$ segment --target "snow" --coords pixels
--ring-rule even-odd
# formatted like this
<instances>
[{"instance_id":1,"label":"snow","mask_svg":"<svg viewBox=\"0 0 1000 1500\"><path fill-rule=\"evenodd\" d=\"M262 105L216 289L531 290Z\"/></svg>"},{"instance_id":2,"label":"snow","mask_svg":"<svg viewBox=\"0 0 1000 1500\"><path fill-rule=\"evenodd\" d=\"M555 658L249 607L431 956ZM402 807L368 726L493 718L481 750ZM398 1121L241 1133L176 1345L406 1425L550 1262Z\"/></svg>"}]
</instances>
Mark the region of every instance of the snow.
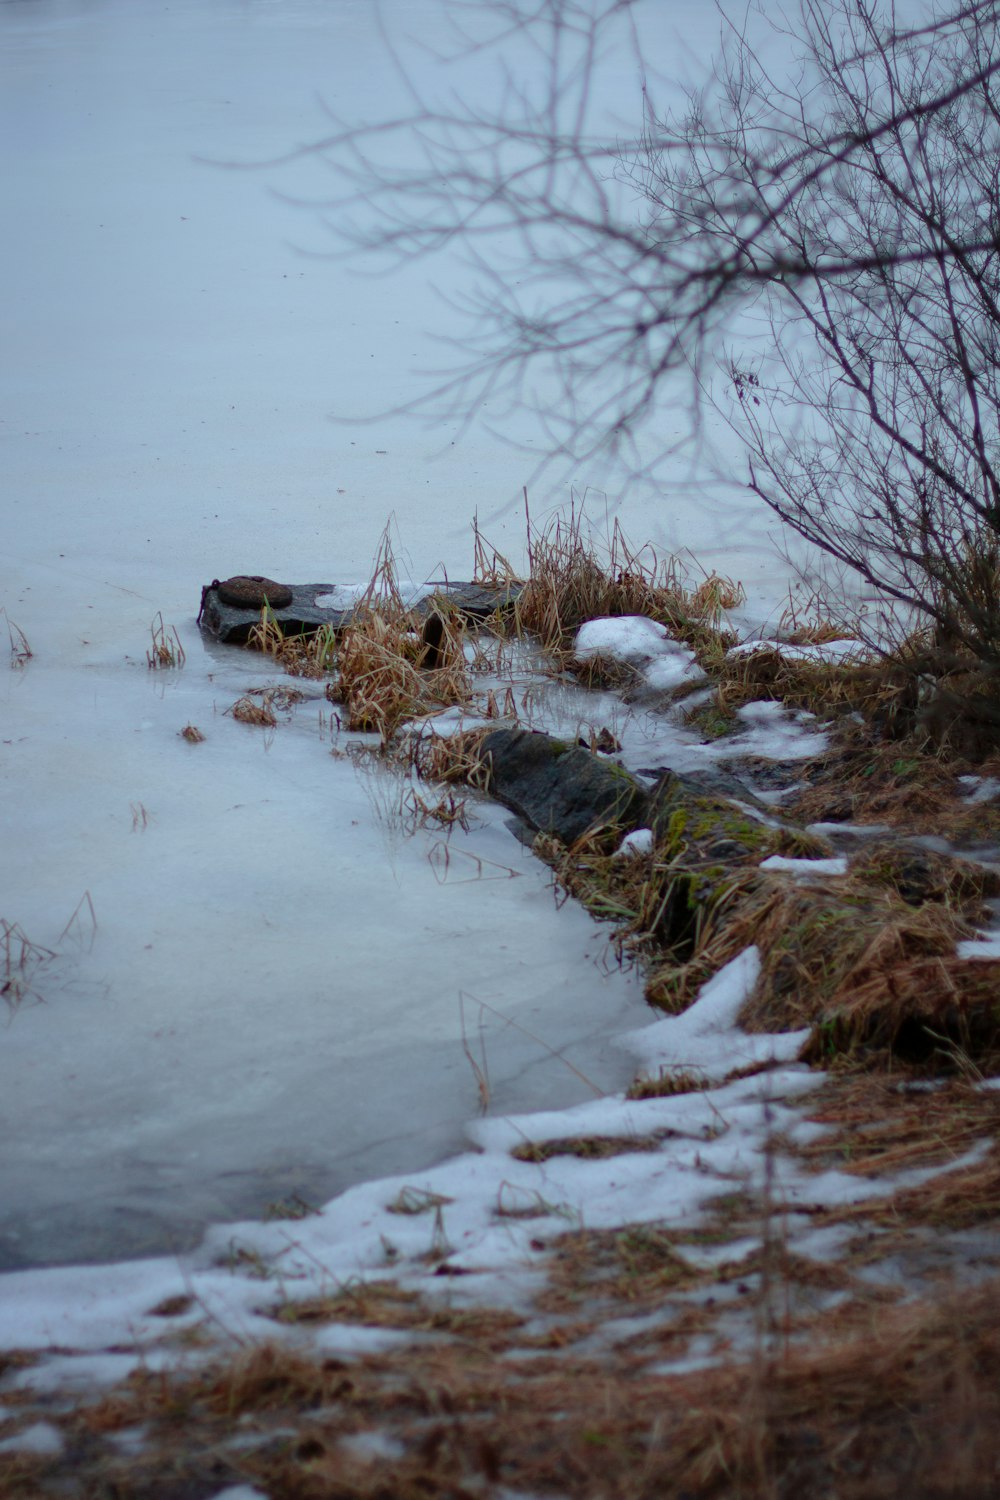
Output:
<instances>
[{"instance_id":1,"label":"snow","mask_svg":"<svg viewBox=\"0 0 1000 1500\"><path fill-rule=\"evenodd\" d=\"M703 988L696 1002L679 1016L672 1016L628 1034L622 1039L652 1077L659 1070L691 1071L708 1080L717 1082L731 1072L750 1065L794 1060L809 1035L808 1029L775 1035L742 1032L736 1025L737 1016L753 991L760 972L760 960L756 948L750 948L729 963Z\"/></svg>"},{"instance_id":2,"label":"snow","mask_svg":"<svg viewBox=\"0 0 1000 1500\"><path fill-rule=\"evenodd\" d=\"M59 1454L63 1447L63 1440L59 1430L49 1423L39 1421L0 1441L0 1454L11 1453L21 1453L42 1456L53 1456Z\"/></svg>"},{"instance_id":3,"label":"snow","mask_svg":"<svg viewBox=\"0 0 1000 1500\"><path fill-rule=\"evenodd\" d=\"M691 650L672 638L663 625L645 616L599 617L586 622L577 631L573 650L577 660L586 661L599 657L634 669L651 691L668 693L703 682L705 675Z\"/></svg>"},{"instance_id":4,"label":"snow","mask_svg":"<svg viewBox=\"0 0 1000 1500\"><path fill-rule=\"evenodd\" d=\"M727 654L732 658L764 652L773 652L791 661L838 664L853 663L867 659L871 653L862 641L853 638L832 640L819 644L799 644L771 639L753 639L742 642L731 648Z\"/></svg>"},{"instance_id":5,"label":"snow","mask_svg":"<svg viewBox=\"0 0 1000 1500\"><path fill-rule=\"evenodd\" d=\"M957 945L957 954L959 958L968 959L994 959L1000 957L1000 931L983 932L972 939L960 941Z\"/></svg>"},{"instance_id":6,"label":"snow","mask_svg":"<svg viewBox=\"0 0 1000 1500\"><path fill-rule=\"evenodd\" d=\"M763 870L787 872L805 880L815 877L842 876L848 872L849 862L845 857L815 858L796 858L777 855L773 855L762 861L759 867Z\"/></svg>"},{"instance_id":7,"label":"snow","mask_svg":"<svg viewBox=\"0 0 1000 1500\"><path fill-rule=\"evenodd\" d=\"M689 1220L730 1182L759 1174L764 1137L771 1130L793 1122L793 1100L816 1087L817 1075L802 1066L783 1067L711 1090L639 1101L607 1096L566 1110L492 1116L468 1125L473 1149L423 1173L360 1184L331 1201L319 1214L292 1224L250 1222L211 1230L199 1252L185 1258L15 1272L0 1281L0 1347L76 1349L91 1381L108 1377L100 1361L127 1362L130 1356L101 1354L108 1346L135 1345L145 1358L170 1356L154 1347L167 1326L183 1327L192 1317L190 1309L172 1318L156 1311L168 1297L187 1296L195 1312L236 1340L276 1330L262 1312L264 1297L253 1267L272 1267L283 1298L293 1301L366 1275L395 1274L424 1285L435 1280L426 1258L433 1247L497 1295L498 1282L524 1286L524 1267L538 1257L534 1245L576 1224L599 1228L660 1218L666 1204L677 1221ZM750 949L708 984L690 1013L647 1027L647 1059L692 1060L717 1075L748 1060L792 1058L803 1037L745 1038L731 1022L755 978L758 956ZM517 1144L591 1135L629 1139L661 1135L661 1147L597 1160L555 1154L540 1164L510 1155ZM322 1348L346 1356L391 1347L403 1334L339 1325L321 1333ZM67 1373L46 1364L17 1371L15 1385L39 1390ZM511 1204L537 1206L533 1217L511 1216ZM395 1211L405 1189L410 1212Z\"/></svg>"},{"instance_id":8,"label":"snow","mask_svg":"<svg viewBox=\"0 0 1000 1500\"><path fill-rule=\"evenodd\" d=\"M370 584L368 578L354 583L338 585L328 592L315 596L314 602L318 607L339 610L350 610L367 593ZM408 579L396 579L396 588L403 603L408 607L412 607L434 592L435 586L434 580L418 583Z\"/></svg>"},{"instance_id":9,"label":"snow","mask_svg":"<svg viewBox=\"0 0 1000 1500\"><path fill-rule=\"evenodd\" d=\"M959 783L968 789L965 800L972 805L988 804L995 801L1000 791L1000 780L994 777L983 777L971 775L965 775L957 778Z\"/></svg>"},{"instance_id":10,"label":"snow","mask_svg":"<svg viewBox=\"0 0 1000 1500\"><path fill-rule=\"evenodd\" d=\"M629 858L650 852L654 845L654 834L652 829L642 828L631 832L625 836L615 853L615 857Z\"/></svg>"},{"instance_id":11,"label":"snow","mask_svg":"<svg viewBox=\"0 0 1000 1500\"><path fill-rule=\"evenodd\" d=\"M794 713L787 710L777 701L761 700L742 705L737 711L737 717L750 731L720 748L719 755L752 755L778 760L792 760L813 758L822 754L828 744L827 735L808 727L815 717L805 712Z\"/></svg>"},{"instance_id":12,"label":"snow","mask_svg":"<svg viewBox=\"0 0 1000 1500\"><path fill-rule=\"evenodd\" d=\"M814 1210L870 1200L980 1161L989 1142L938 1168L913 1170L876 1181L831 1169L814 1174L770 1146L773 1136L804 1144L821 1136L827 1127L803 1119L799 1108L825 1077L794 1060L806 1032L769 1036L743 1034L736 1020L759 971L759 955L751 947L719 972L684 1015L666 1018L629 1036L628 1045L648 1064L696 1070L705 1085L690 1092L635 1100L609 1095L571 1108L484 1118L468 1125L470 1149L426 1171L358 1184L296 1224L252 1221L215 1227L193 1255L152 1261L13 1272L0 1279L0 1346L40 1351L41 1362L9 1372L0 1389L44 1394L98 1389L138 1368L188 1367L213 1355L206 1333L225 1351L258 1337L295 1343L305 1337L314 1351L348 1360L440 1338L426 1333L337 1322L301 1333L291 1318L273 1319L279 1309L344 1288L392 1278L409 1290L456 1305L505 1307L531 1316L531 1298L545 1286L545 1246L571 1228L598 1230L666 1220L675 1227L698 1227L716 1199L739 1189L779 1195L788 1242L818 1256L839 1252L843 1235L813 1230ZM620 1141L621 1154L583 1157L556 1149L537 1161L511 1154L522 1143L539 1145L596 1137ZM163 1338L195 1318L202 1334L197 1351ZM703 1247L678 1247L696 1268L712 1258ZM749 1076L718 1082L749 1063L764 1069ZM188 1299L172 1317L163 1307L167 1297ZM684 1368L697 1351L692 1345L671 1368ZM728 1245L729 1260L741 1253L738 1239ZM760 1242L743 1236L747 1254Z\"/></svg>"},{"instance_id":13,"label":"snow","mask_svg":"<svg viewBox=\"0 0 1000 1500\"><path fill-rule=\"evenodd\" d=\"M806 831L821 836L835 836L844 835L856 837L865 837L880 836L892 832L891 825L874 823L861 825L857 824L823 821L819 821L808 825Z\"/></svg>"},{"instance_id":14,"label":"snow","mask_svg":"<svg viewBox=\"0 0 1000 1500\"><path fill-rule=\"evenodd\" d=\"M261 1491L252 1486L244 1484L233 1485L215 1493L210 1500L268 1500L267 1496Z\"/></svg>"}]
</instances>

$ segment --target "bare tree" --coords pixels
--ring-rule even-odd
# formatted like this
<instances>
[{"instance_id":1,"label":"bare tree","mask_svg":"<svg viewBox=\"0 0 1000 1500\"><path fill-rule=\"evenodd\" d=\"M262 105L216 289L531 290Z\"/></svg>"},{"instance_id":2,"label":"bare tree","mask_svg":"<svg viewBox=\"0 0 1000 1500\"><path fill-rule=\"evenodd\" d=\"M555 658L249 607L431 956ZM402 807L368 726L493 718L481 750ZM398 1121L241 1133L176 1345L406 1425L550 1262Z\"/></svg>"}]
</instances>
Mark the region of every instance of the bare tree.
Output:
<instances>
[{"instance_id":1,"label":"bare tree","mask_svg":"<svg viewBox=\"0 0 1000 1500\"><path fill-rule=\"evenodd\" d=\"M415 95L406 116L366 129L344 126L319 146L366 205L352 232L355 246L410 258L458 240L477 266L476 332L454 381L437 392L467 402L471 388L529 398L536 367L556 373L564 397L552 417L551 446L580 456L623 437L658 408L667 375L683 367L699 391L728 407L749 451L751 488L793 529L899 604L936 624L935 644L921 666L938 674L977 665L976 712L1000 725L1000 314L1000 57L997 3L939 1L904 27L891 0L802 0L796 20L727 27L713 79L677 113L658 110L638 31L630 30L636 71L635 125L610 134L594 127L596 63L611 31L633 25L630 0L494 0L489 9L500 29L530 40L546 64L527 85L508 72L492 105L454 98L441 110ZM780 67L765 62L768 27L783 49ZM410 166L392 164L399 138L405 139Z\"/></svg>"}]
</instances>

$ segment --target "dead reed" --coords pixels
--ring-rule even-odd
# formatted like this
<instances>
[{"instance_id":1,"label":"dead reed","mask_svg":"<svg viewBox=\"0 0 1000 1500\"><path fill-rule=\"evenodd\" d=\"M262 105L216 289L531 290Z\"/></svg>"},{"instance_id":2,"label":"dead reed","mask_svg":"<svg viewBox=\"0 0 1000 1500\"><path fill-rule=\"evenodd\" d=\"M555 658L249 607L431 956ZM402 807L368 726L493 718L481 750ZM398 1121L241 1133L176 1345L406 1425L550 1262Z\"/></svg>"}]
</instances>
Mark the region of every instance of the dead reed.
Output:
<instances>
[{"instance_id":1,"label":"dead reed","mask_svg":"<svg viewBox=\"0 0 1000 1500\"><path fill-rule=\"evenodd\" d=\"M299 633L288 633L268 605L262 608L259 622L251 629L247 643L249 647L270 656L290 675L319 679L333 670L335 664L337 635L332 625L326 625L313 632Z\"/></svg>"},{"instance_id":2,"label":"dead reed","mask_svg":"<svg viewBox=\"0 0 1000 1500\"><path fill-rule=\"evenodd\" d=\"M722 612L743 598L740 585L711 574L693 589L687 585L676 557L661 558L649 547L633 548L616 520L607 546L603 549L585 532L583 511L572 508L568 516L560 516L542 533L535 532L528 521L529 575L513 611L517 628L536 634L544 649L563 665L572 663L572 641L578 627L588 620L611 616L644 615L664 625L672 634L708 656L723 653L727 639L718 632Z\"/></svg>"},{"instance_id":3,"label":"dead reed","mask_svg":"<svg viewBox=\"0 0 1000 1500\"><path fill-rule=\"evenodd\" d=\"M32 941L19 923L0 918L0 994L12 1014L27 1001L41 1002L42 997L35 984L39 972L58 956L54 951Z\"/></svg>"},{"instance_id":4,"label":"dead reed","mask_svg":"<svg viewBox=\"0 0 1000 1500\"><path fill-rule=\"evenodd\" d=\"M151 644L146 653L147 665L151 670L180 667L185 664L186 656L175 626L165 626L161 611L157 613L150 625Z\"/></svg>"},{"instance_id":5,"label":"dead reed","mask_svg":"<svg viewBox=\"0 0 1000 1500\"><path fill-rule=\"evenodd\" d=\"M13 667L23 667L33 658L34 653L23 630L14 622L10 619L4 607L0 612L3 616L7 627L10 651L10 662Z\"/></svg>"}]
</instances>

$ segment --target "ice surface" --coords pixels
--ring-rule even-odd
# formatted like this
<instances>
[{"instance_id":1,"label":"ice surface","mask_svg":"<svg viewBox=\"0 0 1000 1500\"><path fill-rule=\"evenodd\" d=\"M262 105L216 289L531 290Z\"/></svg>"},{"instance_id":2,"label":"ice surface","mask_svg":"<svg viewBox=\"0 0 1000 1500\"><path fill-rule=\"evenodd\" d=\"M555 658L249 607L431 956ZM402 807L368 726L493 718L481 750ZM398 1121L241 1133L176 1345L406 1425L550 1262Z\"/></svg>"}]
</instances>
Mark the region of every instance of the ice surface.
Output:
<instances>
[{"instance_id":1,"label":"ice surface","mask_svg":"<svg viewBox=\"0 0 1000 1500\"><path fill-rule=\"evenodd\" d=\"M792 1237L798 1217L810 1235L817 1204L846 1204L887 1194L981 1159L988 1142L939 1168L899 1173L874 1181L831 1169L815 1174L770 1147L772 1136L811 1140L823 1127L803 1121L796 1103L821 1085L824 1076L803 1065L779 1065L720 1086L643 1100L608 1097L569 1109L480 1120L469 1129L476 1148L422 1172L357 1185L297 1224L251 1222L212 1229L198 1253L183 1259L13 1272L0 1279L0 1346L50 1352L35 1365L15 1370L2 1381L3 1389L36 1392L98 1388L138 1365L150 1370L211 1357L205 1347L192 1354L176 1338L165 1348L161 1338L194 1318L230 1348L256 1336L293 1343L299 1336L292 1323L267 1316L278 1308L369 1279L395 1278L405 1287L456 1305L508 1307L527 1313L541 1282L540 1249L572 1227L603 1229L666 1219L674 1226L698 1225L714 1199L735 1190L777 1194L789 1210L783 1222ZM751 948L706 985L689 1013L645 1029L646 1053L678 1064L702 1044L706 1076L737 1059L746 1040L785 1057L802 1036L744 1038L734 1023L760 962ZM598 1159L556 1153L540 1163L511 1155L514 1145L591 1134L657 1142L657 1147ZM347 1359L422 1338L418 1334L345 1325L322 1328L311 1346ZM439 1274L442 1265L464 1274L456 1282ZM167 1312L167 1297L179 1300L176 1315Z\"/></svg>"}]
</instances>

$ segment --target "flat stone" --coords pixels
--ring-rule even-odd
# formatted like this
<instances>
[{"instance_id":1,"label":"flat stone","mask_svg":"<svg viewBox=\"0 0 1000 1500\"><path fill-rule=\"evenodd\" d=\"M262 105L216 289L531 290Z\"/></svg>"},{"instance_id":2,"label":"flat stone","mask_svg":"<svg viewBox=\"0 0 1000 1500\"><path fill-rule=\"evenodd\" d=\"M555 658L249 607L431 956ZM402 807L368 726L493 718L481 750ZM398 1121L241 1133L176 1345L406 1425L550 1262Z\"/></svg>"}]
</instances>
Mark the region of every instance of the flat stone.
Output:
<instances>
[{"instance_id":1,"label":"flat stone","mask_svg":"<svg viewBox=\"0 0 1000 1500\"><path fill-rule=\"evenodd\" d=\"M276 621L286 635L309 635L327 626L339 631L351 623L354 611L318 605L316 600L333 592L337 586L329 582L283 585L274 585L272 580L260 579L261 583L285 589L289 602L280 606L268 594L268 601ZM522 585L512 584L494 587L467 582L444 582L413 606L413 615L422 619L439 608L442 602L467 619L483 620L495 612L512 609ZM245 645L254 626L259 622L261 603L245 604L232 603L233 593L227 586L237 580L215 581L203 587L198 622L204 632L223 643Z\"/></svg>"}]
</instances>

